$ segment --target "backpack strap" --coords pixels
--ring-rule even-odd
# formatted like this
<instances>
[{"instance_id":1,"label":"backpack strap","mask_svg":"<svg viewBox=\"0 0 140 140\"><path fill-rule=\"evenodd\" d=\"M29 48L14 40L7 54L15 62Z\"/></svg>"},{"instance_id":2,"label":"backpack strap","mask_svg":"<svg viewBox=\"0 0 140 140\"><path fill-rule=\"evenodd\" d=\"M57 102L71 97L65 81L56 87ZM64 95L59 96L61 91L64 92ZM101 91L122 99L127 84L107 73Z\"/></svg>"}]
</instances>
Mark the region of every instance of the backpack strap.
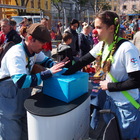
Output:
<instances>
[{"instance_id":1,"label":"backpack strap","mask_svg":"<svg viewBox=\"0 0 140 140\"><path fill-rule=\"evenodd\" d=\"M128 91L121 91L124 96L125 96L128 101L130 101L130 102L136 109L140 110L140 104L130 95ZM122 43L129 40L124 39L121 39L117 44L116 47L117 45L116 51ZM113 82L118 82L109 71L108 73L110 77Z\"/></svg>"},{"instance_id":2,"label":"backpack strap","mask_svg":"<svg viewBox=\"0 0 140 140\"><path fill-rule=\"evenodd\" d=\"M128 40L120 38L121 39L117 42L115 50L113 54L109 56L110 57L106 59L109 60L110 59L113 64L114 61L113 56L116 52L119 47L123 42L128 41Z\"/></svg>"},{"instance_id":3,"label":"backpack strap","mask_svg":"<svg viewBox=\"0 0 140 140\"><path fill-rule=\"evenodd\" d=\"M115 53L117 50L123 42L128 41L130 41L122 38L119 42L118 40L118 44L117 42L116 47L117 47Z\"/></svg>"}]
</instances>

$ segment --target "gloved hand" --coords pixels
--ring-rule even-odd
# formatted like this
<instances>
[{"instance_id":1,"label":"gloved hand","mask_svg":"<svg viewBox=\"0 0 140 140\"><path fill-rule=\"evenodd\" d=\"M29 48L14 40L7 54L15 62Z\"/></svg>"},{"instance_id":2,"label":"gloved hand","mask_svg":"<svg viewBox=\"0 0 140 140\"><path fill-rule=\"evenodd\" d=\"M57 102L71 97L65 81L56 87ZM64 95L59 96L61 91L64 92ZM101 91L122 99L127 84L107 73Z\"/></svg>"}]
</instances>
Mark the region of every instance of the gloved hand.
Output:
<instances>
[{"instance_id":1,"label":"gloved hand","mask_svg":"<svg viewBox=\"0 0 140 140\"><path fill-rule=\"evenodd\" d=\"M68 70L67 70L61 75L69 75L74 74L72 73Z\"/></svg>"}]
</instances>

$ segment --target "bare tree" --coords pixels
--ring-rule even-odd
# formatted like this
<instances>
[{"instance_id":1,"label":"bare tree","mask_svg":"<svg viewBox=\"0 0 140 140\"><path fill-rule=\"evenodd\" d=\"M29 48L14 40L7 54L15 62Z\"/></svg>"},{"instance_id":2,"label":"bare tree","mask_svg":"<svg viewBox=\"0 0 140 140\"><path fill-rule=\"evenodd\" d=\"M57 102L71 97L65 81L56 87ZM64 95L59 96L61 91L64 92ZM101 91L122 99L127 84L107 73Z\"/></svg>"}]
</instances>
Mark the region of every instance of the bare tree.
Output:
<instances>
[{"instance_id":1,"label":"bare tree","mask_svg":"<svg viewBox=\"0 0 140 140\"><path fill-rule=\"evenodd\" d=\"M62 10L63 10L62 4L63 0L51 0L52 3L55 8L57 9L58 13L58 19L60 19L60 15Z\"/></svg>"},{"instance_id":2,"label":"bare tree","mask_svg":"<svg viewBox=\"0 0 140 140\"><path fill-rule=\"evenodd\" d=\"M19 0L15 0L17 6L21 6L27 7L27 5L29 1L30 0L21 0L21 5L20 4ZM21 9L18 9L18 14L21 15L25 15L26 13L26 8L25 10Z\"/></svg>"},{"instance_id":3,"label":"bare tree","mask_svg":"<svg viewBox=\"0 0 140 140\"><path fill-rule=\"evenodd\" d=\"M99 7L99 11L111 10L111 4L110 6L109 2L106 2L102 4L101 3Z\"/></svg>"},{"instance_id":4,"label":"bare tree","mask_svg":"<svg viewBox=\"0 0 140 140\"><path fill-rule=\"evenodd\" d=\"M77 10L76 8L78 16L78 20L81 19L81 14L82 12L87 10L87 5L88 7L87 3L88 5L89 0L75 0L77 6Z\"/></svg>"},{"instance_id":5,"label":"bare tree","mask_svg":"<svg viewBox=\"0 0 140 140\"><path fill-rule=\"evenodd\" d=\"M106 10L111 10L111 4L110 6L109 2L104 2L104 3L100 0L99 1L95 0L89 0L89 2L91 6L92 7L95 14L95 16L98 12Z\"/></svg>"}]
</instances>

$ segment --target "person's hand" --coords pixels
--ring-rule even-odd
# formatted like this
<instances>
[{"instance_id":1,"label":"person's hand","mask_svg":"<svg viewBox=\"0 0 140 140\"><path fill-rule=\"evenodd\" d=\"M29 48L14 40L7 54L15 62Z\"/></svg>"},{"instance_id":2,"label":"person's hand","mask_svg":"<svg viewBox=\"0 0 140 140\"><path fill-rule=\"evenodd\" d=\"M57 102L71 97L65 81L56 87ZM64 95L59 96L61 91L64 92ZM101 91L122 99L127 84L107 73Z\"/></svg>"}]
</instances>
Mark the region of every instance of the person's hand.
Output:
<instances>
[{"instance_id":1,"label":"person's hand","mask_svg":"<svg viewBox=\"0 0 140 140\"><path fill-rule=\"evenodd\" d=\"M108 83L110 83L106 80L102 81L100 81L100 84L99 84L102 90L108 90Z\"/></svg>"},{"instance_id":2,"label":"person's hand","mask_svg":"<svg viewBox=\"0 0 140 140\"><path fill-rule=\"evenodd\" d=\"M67 57L65 58L60 62L56 64L52 67L50 69L52 74L54 74L62 70L62 69L66 64L70 62L71 61L67 59L70 59Z\"/></svg>"},{"instance_id":3,"label":"person's hand","mask_svg":"<svg viewBox=\"0 0 140 140\"><path fill-rule=\"evenodd\" d=\"M54 74L62 70L62 67L66 66L65 65L65 63L63 62L61 62L56 64L50 68L51 73Z\"/></svg>"}]
</instances>

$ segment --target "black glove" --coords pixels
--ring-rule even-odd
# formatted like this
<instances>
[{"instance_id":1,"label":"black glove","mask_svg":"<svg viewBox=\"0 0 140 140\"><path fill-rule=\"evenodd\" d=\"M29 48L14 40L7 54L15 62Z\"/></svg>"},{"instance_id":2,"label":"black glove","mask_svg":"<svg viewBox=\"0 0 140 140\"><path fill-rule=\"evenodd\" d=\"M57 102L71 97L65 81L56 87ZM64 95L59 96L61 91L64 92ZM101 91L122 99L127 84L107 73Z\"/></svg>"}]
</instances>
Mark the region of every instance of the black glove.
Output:
<instances>
[{"instance_id":1,"label":"black glove","mask_svg":"<svg viewBox=\"0 0 140 140\"><path fill-rule=\"evenodd\" d=\"M67 70L61 75L69 75L74 74L72 73L68 70Z\"/></svg>"}]
</instances>

